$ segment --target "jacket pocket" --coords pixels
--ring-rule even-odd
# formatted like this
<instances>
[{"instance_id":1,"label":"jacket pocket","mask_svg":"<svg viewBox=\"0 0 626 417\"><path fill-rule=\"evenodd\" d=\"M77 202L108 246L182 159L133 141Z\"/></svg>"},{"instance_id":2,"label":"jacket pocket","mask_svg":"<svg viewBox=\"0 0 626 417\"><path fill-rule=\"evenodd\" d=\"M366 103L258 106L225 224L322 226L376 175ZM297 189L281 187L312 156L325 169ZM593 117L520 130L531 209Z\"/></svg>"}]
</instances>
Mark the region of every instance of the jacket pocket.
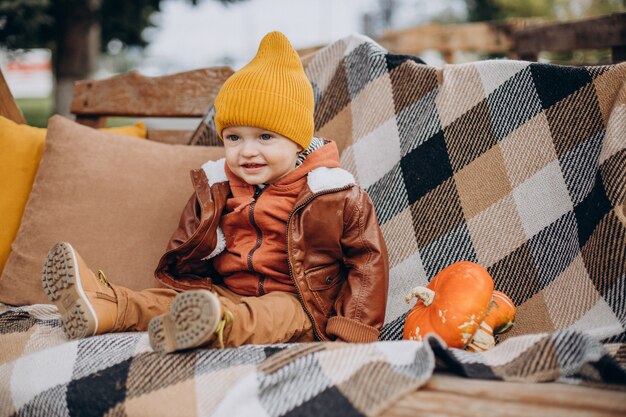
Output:
<instances>
[{"instance_id":1,"label":"jacket pocket","mask_svg":"<svg viewBox=\"0 0 626 417\"><path fill-rule=\"evenodd\" d=\"M329 267L324 267L305 272L305 277L309 290L313 293L316 305L324 316L330 317L334 309L334 302L341 287L342 276L342 268L338 265L333 265Z\"/></svg>"},{"instance_id":2,"label":"jacket pocket","mask_svg":"<svg viewBox=\"0 0 626 417\"><path fill-rule=\"evenodd\" d=\"M328 289L338 284L341 273L341 268L335 265L312 269L305 272L305 276L309 289L313 291L319 291Z\"/></svg>"}]
</instances>

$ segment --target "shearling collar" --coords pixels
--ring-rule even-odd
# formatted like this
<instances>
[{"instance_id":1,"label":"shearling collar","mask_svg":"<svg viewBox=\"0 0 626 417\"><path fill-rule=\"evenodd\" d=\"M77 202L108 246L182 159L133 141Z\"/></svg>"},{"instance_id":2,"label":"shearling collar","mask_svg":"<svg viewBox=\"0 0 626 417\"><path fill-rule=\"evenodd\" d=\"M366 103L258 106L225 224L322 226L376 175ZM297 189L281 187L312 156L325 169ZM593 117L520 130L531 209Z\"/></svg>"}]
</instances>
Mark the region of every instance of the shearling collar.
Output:
<instances>
[{"instance_id":1,"label":"shearling collar","mask_svg":"<svg viewBox=\"0 0 626 417\"><path fill-rule=\"evenodd\" d=\"M307 184L313 193L317 193L332 189L341 188L356 183L352 174L341 168L318 167L308 172L307 177ZM225 158L214 161L209 161L201 166L206 175L209 187L214 184L228 181L225 171ZM217 232L217 244L212 253L202 260L207 260L213 258L222 252L226 246L226 241L222 229L218 225Z\"/></svg>"},{"instance_id":2,"label":"shearling collar","mask_svg":"<svg viewBox=\"0 0 626 417\"><path fill-rule=\"evenodd\" d=\"M357 184L351 173L341 168L337 167L318 166L307 172L307 183L312 192L316 193L332 189L339 188L352 184ZM209 185L228 181L225 164L225 158L219 160L206 162L202 167L206 175Z\"/></svg>"},{"instance_id":3,"label":"shearling collar","mask_svg":"<svg viewBox=\"0 0 626 417\"><path fill-rule=\"evenodd\" d=\"M307 183L312 192L316 193L336 188L340 188L352 184L356 184L356 181L351 173L341 168L335 168L319 167L309 172L307 176Z\"/></svg>"}]
</instances>

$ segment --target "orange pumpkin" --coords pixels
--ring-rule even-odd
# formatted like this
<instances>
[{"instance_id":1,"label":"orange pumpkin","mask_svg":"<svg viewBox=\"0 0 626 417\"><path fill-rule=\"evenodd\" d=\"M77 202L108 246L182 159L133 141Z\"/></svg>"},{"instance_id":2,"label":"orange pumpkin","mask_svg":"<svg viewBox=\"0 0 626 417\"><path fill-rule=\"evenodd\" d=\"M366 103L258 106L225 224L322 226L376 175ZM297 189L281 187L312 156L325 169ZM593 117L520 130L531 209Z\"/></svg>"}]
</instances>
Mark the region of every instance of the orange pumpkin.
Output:
<instances>
[{"instance_id":1,"label":"orange pumpkin","mask_svg":"<svg viewBox=\"0 0 626 417\"><path fill-rule=\"evenodd\" d=\"M427 333L435 333L440 337L451 347L464 348L470 341L487 314L494 287L493 280L485 268L475 263L468 261L462 261L453 264L440 271L426 287L416 287L405 299L408 303L415 296L418 300L407 316L404 327L403 338L410 340L422 340Z\"/></svg>"},{"instance_id":2,"label":"orange pumpkin","mask_svg":"<svg viewBox=\"0 0 626 417\"><path fill-rule=\"evenodd\" d=\"M504 333L512 328L515 318L516 310L514 304L507 295L499 291L494 291L490 305L486 316L479 328L465 349L476 352L485 351L495 346L495 340L494 336L498 334Z\"/></svg>"}]
</instances>

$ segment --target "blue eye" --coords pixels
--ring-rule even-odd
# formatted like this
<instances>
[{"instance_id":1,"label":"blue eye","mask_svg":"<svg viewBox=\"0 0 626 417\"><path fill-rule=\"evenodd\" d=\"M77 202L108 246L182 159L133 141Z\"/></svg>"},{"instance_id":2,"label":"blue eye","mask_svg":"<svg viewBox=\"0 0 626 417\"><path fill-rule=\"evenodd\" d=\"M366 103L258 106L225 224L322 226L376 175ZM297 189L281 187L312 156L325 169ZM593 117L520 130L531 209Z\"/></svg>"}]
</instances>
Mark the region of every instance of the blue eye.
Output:
<instances>
[{"instance_id":1,"label":"blue eye","mask_svg":"<svg viewBox=\"0 0 626 417\"><path fill-rule=\"evenodd\" d=\"M228 135L226 139L230 141L236 141L240 138L236 135Z\"/></svg>"},{"instance_id":2,"label":"blue eye","mask_svg":"<svg viewBox=\"0 0 626 417\"><path fill-rule=\"evenodd\" d=\"M265 141L265 140L269 140L273 138L272 137L270 134L262 134L260 137L261 139Z\"/></svg>"}]
</instances>

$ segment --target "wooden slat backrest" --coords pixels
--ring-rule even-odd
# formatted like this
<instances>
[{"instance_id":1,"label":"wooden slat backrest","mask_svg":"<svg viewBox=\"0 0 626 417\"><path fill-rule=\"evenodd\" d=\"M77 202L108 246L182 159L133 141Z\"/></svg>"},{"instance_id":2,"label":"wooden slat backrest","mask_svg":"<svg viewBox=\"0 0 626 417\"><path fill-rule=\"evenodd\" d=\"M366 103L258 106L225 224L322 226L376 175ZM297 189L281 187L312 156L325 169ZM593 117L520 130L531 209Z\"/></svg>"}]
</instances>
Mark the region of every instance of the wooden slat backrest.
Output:
<instances>
[{"instance_id":1,"label":"wooden slat backrest","mask_svg":"<svg viewBox=\"0 0 626 417\"><path fill-rule=\"evenodd\" d=\"M429 50L439 51L447 63L455 63L455 52L497 53L506 55L510 58L536 61L540 52L558 52L591 49L611 49L611 63L626 62L626 13L615 13L609 15L559 23L549 22L540 18L508 20L504 21L441 25L437 24L423 25L403 29L386 31L374 40L390 51L397 54L420 55ZM311 54L324 46L321 45L300 50L300 54Z\"/></svg>"},{"instance_id":2,"label":"wooden slat backrest","mask_svg":"<svg viewBox=\"0 0 626 417\"><path fill-rule=\"evenodd\" d=\"M76 117L76 122L93 127L104 127L108 116L127 117L164 117L168 118L201 117L207 112L222 84L234 71L228 67L212 67L158 77L150 77L144 76L135 71L100 80L90 80L78 81L75 85L71 107L71 111ZM171 130L148 130L149 139L171 143L182 143L190 137L191 131Z\"/></svg>"},{"instance_id":3,"label":"wooden slat backrest","mask_svg":"<svg viewBox=\"0 0 626 417\"><path fill-rule=\"evenodd\" d=\"M596 49L611 48L612 63L622 62L626 60L626 13L617 13L611 15L560 23L525 27L515 33L515 51L518 58L536 60L538 53L543 51L550 52L566 52L574 50Z\"/></svg>"}]
</instances>

